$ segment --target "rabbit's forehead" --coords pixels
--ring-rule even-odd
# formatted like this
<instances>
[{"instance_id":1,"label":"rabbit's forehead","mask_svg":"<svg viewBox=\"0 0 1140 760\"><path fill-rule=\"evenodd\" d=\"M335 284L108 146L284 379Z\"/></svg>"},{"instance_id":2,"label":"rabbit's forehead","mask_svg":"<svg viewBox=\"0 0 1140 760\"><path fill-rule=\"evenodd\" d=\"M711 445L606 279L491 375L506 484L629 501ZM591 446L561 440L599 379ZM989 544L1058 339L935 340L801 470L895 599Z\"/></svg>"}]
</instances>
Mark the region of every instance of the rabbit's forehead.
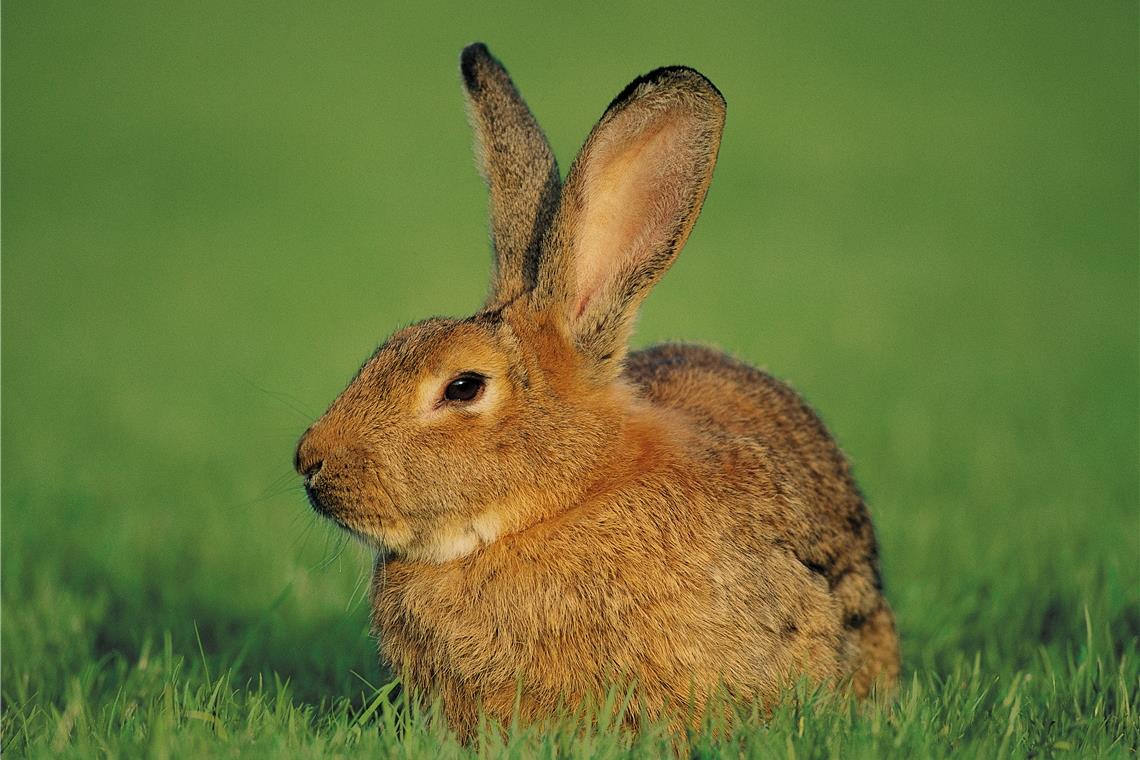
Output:
<instances>
[{"instance_id":1,"label":"rabbit's forehead","mask_svg":"<svg viewBox=\"0 0 1140 760\"><path fill-rule=\"evenodd\" d=\"M507 360L497 326L477 320L455 320L435 318L418 323L397 332L378 350L371 362L373 370L391 377L402 376L425 377L465 371L494 371L503 369Z\"/></svg>"}]
</instances>

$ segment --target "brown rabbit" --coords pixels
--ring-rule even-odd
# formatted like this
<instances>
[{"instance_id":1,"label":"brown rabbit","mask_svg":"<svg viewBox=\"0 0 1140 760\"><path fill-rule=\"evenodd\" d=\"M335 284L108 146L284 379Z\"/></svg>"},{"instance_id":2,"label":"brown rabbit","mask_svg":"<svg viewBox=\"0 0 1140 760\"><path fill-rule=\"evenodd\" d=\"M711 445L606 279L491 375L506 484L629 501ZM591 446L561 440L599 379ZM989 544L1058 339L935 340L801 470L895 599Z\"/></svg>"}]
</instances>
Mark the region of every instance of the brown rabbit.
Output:
<instances>
[{"instance_id":1,"label":"brown rabbit","mask_svg":"<svg viewBox=\"0 0 1140 760\"><path fill-rule=\"evenodd\" d=\"M558 167L543 134L507 74L481 43L464 49L460 64L482 170L490 187L495 273L484 309L467 319L429 319L393 334L298 444L296 463L314 508L378 551L372 588L373 620L382 653L409 688L422 695L437 694L454 729L469 735L480 712L506 723L516 703L523 719L537 720L619 684L633 684L633 715L699 714L720 684L735 698L771 703L795 680L850 682L858 695L894 686L900 666L893 615L882 593L874 531L848 463L818 417L790 388L766 374L707 347L669 344L626 354L637 306L679 253L699 213L712 175L725 116L724 97L702 74L685 67L660 68L636 79L610 103L561 185Z\"/></svg>"}]
</instances>

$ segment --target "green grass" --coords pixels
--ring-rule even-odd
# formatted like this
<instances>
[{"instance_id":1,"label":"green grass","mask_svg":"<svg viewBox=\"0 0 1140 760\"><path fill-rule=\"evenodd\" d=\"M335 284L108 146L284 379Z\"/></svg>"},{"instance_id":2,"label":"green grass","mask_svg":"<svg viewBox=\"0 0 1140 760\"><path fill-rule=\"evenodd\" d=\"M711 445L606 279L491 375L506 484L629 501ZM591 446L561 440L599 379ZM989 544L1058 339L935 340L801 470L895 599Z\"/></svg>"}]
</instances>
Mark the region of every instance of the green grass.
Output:
<instances>
[{"instance_id":1,"label":"green grass","mask_svg":"<svg viewBox=\"0 0 1140 760\"><path fill-rule=\"evenodd\" d=\"M366 556L310 514L289 464L293 442L392 328L434 313L467 314L481 301L488 269L483 191L473 167L455 67L459 48L479 37L508 64L566 165L607 100L636 74L665 63L688 63L709 75L729 98L728 127L707 208L678 264L646 302L636 343L682 338L714 343L791 381L822 413L853 459L872 506L904 645L905 682L894 704L861 710L827 695L798 691L771 721L697 732L690 743L699 757L1135 756L1140 745L1140 406L1137 207L1137 6L1127 2L1075 8L981 3L743 4L710 15L689 4L416 8L189 5L23 2L4 4L2 215L2 746L5 757L325 755L657 757L668 741L654 729L637 739L604 727L580 733L571 717L551 730L489 730L475 748L459 748L434 714L402 705L367 636Z\"/></svg>"}]
</instances>

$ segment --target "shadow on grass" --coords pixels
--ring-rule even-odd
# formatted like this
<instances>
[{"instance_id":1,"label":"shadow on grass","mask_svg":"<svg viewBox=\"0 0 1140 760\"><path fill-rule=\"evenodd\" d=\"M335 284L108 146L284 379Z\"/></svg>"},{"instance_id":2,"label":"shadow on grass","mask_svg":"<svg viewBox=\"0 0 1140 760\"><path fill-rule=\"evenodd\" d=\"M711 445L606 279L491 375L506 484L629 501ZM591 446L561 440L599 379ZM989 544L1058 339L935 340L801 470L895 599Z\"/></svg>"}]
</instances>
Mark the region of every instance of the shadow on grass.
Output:
<instances>
[{"instance_id":1,"label":"shadow on grass","mask_svg":"<svg viewBox=\"0 0 1140 760\"><path fill-rule=\"evenodd\" d=\"M4 558L4 676L25 674L45 690L61 689L68 676L95 662L120 662L131 667L168 643L174 657L184 659L187 671L230 672L234 685L259 679L287 681L297 699L311 703L366 691L390 679L390 674L381 669L364 608L329 612L326 608L300 602L289 584L260 609L229 604L224 593L207 594L201 589L171 589L168 575L143 572L127 577L92 560L80 574L84 559L66 565Z\"/></svg>"}]
</instances>

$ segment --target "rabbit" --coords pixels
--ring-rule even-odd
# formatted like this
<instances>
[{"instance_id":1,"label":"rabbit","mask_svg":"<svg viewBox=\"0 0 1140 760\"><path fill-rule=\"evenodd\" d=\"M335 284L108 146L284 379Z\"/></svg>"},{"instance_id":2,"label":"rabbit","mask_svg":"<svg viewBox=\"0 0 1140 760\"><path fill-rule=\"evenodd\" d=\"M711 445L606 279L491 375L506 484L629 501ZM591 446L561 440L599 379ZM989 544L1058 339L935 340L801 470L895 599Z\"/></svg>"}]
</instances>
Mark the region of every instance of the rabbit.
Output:
<instances>
[{"instance_id":1,"label":"rabbit","mask_svg":"<svg viewBox=\"0 0 1140 760\"><path fill-rule=\"evenodd\" d=\"M744 702L773 705L796 680L849 686L858 696L888 694L899 678L900 654L893 614L883 594L875 533L848 462L818 416L792 389L765 373L709 347L669 343L630 353L627 347L640 302L678 256L701 209L716 162L726 111L724 96L703 74L682 66L659 68L634 80L605 108L563 182L547 140L504 68L482 43L463 49L460 68L479 165L488 186L494 266L490 291L482 310L464 319L431 318L396 332L368 359L346 389L302 436L294 458L312 507L377 552L371 592L372 622L381 655L412 693L439 700L448 722L462 736L470 736L481 719L543 721L567 707L601 697L612 684L629 684L632 716L701 715L718 689Z\"/></svg>"}]
</instances>

